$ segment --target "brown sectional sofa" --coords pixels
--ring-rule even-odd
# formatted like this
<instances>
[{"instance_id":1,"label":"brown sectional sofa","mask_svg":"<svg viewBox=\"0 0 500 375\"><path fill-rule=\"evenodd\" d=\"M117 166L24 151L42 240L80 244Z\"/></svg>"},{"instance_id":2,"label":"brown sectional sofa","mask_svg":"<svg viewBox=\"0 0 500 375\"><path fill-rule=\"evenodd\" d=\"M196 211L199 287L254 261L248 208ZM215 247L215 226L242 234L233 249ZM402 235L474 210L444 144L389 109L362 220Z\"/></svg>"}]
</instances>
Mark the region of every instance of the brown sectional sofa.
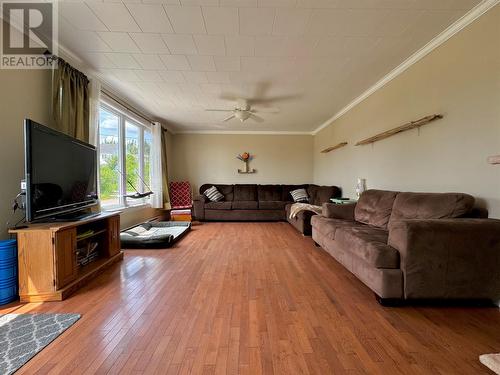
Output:
<instances>
[{"instance_id":1,"label":"brown sectional sofa","mask_svg":"<svg viewBox=\"0 0 500 375\"><path fill-rule=\"evenodd\" d=\"M312 239L374 291L382 303L395 300L431 300L436 299L471 300L488 300L498 305L500 298L500 220L478 218L474 207L474 198L468 194L450 193L417 193L368 190L360 198L357 204L343 205L323 204L323 213L312 217Z\"/></svg>"},{"instance_id":2,"label":"brown sectional sofa","mask_svg":"<svg viewBox=\"0 0 500 375\"><path fill-rule=\"evenodd\" d=\"M310 203L318 205L327 202L332 198L340 196L340 189L335 186L319 186L310 184L298 185L271 185L241 184L230 185L216 184L204 184L199 188L200 195L194 199L194 218L201 221L278 221L287 220L298 230L304 234L311 234L310 219L313 213L301 212L295 219L289 219L290 206L294 203L289 191L305 187L310 198ZM203 193L211 186L215 186L224 196L224 200L219 202L210 202Z\"/></svg>"}]
</instances>

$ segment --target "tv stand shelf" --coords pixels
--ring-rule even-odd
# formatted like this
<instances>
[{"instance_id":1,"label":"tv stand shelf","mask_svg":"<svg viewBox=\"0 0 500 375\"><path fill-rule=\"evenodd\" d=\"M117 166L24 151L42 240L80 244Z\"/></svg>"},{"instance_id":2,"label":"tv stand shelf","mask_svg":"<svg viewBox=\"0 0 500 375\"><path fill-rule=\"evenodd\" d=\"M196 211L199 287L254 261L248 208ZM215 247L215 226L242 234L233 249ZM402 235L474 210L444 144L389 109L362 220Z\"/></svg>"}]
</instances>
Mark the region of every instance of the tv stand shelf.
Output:
<instances>
[{"instance_id":1,"label":"tv stand shelf","mask_svg":"<svg viewBox=\"0 0 500 375\"><path fill-rule=\"evenodd\" d=\"M26 228L10 230L10 233L16 234L18 242L19 288L20 302L61 301L109 266L123 259L123 253L120 248L120 218L118 213L110 213L97 215L84 220L69 222L57 222L34 224ZM82 246L86 241L94 241L97 245L96 250L99 256L93 261L81 266L77 262L77 247ZM94 232L78 239L77 234L84 233L89 230Z\"/></svg>"}]
</instances>

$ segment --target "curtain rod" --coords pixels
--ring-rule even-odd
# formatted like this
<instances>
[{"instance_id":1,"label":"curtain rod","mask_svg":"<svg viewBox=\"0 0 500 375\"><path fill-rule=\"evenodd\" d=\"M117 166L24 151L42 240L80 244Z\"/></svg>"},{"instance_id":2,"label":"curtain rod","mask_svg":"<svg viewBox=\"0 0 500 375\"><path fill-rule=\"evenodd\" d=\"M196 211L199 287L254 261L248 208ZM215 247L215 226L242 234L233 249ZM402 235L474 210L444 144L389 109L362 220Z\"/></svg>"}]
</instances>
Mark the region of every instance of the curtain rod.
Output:
<instances>
[{"instance_id":1,"label":"curtain rod","mask_svg":"<svg viewBox=\"0 0 500 375\"><path fill-rule=\"evenodd\" d=\"M101 88L101 92L110 99L112 100L123 107L137 116L151 123L155 122L155 121L149 118L129 105L109 91L103 88Z\"/></svg>"}]
</instances>

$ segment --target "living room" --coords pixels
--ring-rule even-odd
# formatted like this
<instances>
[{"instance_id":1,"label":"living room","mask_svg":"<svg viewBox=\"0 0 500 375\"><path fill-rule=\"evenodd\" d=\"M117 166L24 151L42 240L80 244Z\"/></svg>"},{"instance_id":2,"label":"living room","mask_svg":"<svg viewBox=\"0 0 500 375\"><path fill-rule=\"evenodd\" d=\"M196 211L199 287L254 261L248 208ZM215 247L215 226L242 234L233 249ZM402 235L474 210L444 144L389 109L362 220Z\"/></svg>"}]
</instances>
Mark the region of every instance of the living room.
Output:
<instances>
[{"instance_id":1,"label":"living room","mask_svg":"<svg viewBox=\"0 0 500 375\"><path fill-rule=\"evenodd\" d=\"M500 9L499 0L359 0L177 0L100 2L102 1L41 1L23 9L18 1L2 3L2 50L0 74L1 157L0 246L0 293L12 293L0 309L0 373L46 373L269 374L415 373L500 374L500 77ZM28 19L38 12L46 20L44 3L51 5L52 28L42 29ZM71 201L46 203L54 192L55 179L66 179L58 189ZM79 245L96 248L95 258L79 254ZM86 200L76 194L84 179L89 179ZM14 261L3 259L10 250ZM66 195L65 184L73 185Z\"/></svg>"}]
</instances>

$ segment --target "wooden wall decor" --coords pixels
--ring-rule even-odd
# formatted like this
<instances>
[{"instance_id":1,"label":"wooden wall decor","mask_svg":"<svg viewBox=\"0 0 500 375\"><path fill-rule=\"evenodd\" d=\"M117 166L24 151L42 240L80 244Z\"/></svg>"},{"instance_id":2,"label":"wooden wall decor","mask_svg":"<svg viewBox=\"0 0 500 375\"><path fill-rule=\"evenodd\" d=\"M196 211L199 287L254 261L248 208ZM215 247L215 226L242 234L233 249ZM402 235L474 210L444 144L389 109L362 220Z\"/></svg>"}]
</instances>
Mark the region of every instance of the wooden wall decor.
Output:
<instances>
[{"instance_id":1,"label":"wooden wall decor","mask_svg":"<svg viewBox=\"0 0 500 375\"><path fill-rule=\"evenodd\" d=\"M345 146L349 143L347 142L342 142L334 146L329 147L321 151L321 153L328 153L335 150Z\"/></svg>"},{"instance_id":2,"label":"wooden wall decor","mask_svg":"<svg viewBox=\"0 0 500 375\"><path fill-rule=\"evenodd\" d=\"M495 156L491 156L488 158L488 162L491 164L500 164L500 155L493 155Z\"/></svg>"},{"instance_id":3,"label":"wooden wall decor","mask_svg":"<svg viewBox=\"0 0 500 375\"><path fill-rule=\"evenodd\" d=\"M387 138L400 133L406 131L417 128L430 123L436 120L443 118L443 115L439 114L435 114L433 115L427 116L415 121L412 121L403 125L381 133L358 142L355 144L356 146L370 144Z\"/></svg>"}]
</instances>

